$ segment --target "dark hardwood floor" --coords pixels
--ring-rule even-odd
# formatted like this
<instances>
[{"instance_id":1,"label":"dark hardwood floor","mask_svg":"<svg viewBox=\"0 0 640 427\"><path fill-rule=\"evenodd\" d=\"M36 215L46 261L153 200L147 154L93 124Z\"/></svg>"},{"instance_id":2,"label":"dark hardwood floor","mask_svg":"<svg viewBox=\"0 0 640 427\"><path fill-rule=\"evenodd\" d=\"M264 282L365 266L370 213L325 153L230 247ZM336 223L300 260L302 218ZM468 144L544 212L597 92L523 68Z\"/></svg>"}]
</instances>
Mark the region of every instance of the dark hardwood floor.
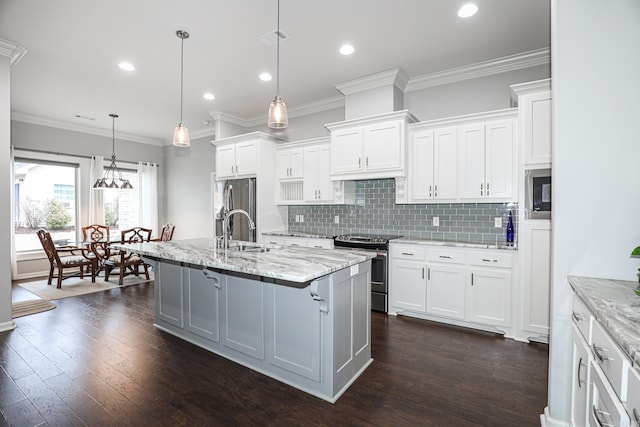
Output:
<instances>
[{"instance_id":1,"label":"dark hardwood floor","mask_svg":"<svg viewBox=\"0 0 640 427\"><path fill-rule=\"evenodd\" d=\"M152 283L92 294L53 301L59 307L50 311L16 319L17 329L0 334L0 426L75 425L100 426L128 425L135 426L247 426L252 425L313 426L540 426L539 416L546 405L548 346L540 344L524 344L489 334L408 318L372 313L372 353L374 362L334 405L290 387L157 330L152 325L154 312ZM29 298L28 292L14 285L14 300Z\"/></svg>"}]
</instances>

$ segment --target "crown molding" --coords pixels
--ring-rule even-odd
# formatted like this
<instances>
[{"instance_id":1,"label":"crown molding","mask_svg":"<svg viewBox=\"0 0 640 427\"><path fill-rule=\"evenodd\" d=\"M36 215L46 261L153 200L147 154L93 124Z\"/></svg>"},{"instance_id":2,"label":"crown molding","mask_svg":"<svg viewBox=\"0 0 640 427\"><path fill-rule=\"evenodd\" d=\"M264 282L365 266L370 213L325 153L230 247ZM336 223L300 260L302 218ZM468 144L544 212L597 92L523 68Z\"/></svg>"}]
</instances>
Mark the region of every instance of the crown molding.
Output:
<instances>
[{"instance_id":1,"label":"crown molding","mask_svg":"<svg viewBox=\"0 0 640 427\"><path fill-rule=\"evenodd\" d=\"M503 57L466 66L454 68L440 72L418 76L409 80L405 92L409 92L471 79L483 77L510 71L517 70L550 63L551 60L549 48L544 48Z\"/></svg>"},{"instance_id":2,"label":"crown molding","mask_svg":"<svg viewBox=\"0 0 640 427\"><path fill-rule=\"evenodd\" d=\"M10 62L10 67L12 67L25 55L27 51L24 47L20 45L5 39L0 39L0 56L4 56L9 58Z\"/></svg>"},{"instance_id":3,"label":"crown molding","mask_svg":"<svg viewBox=\"0 0 640 427\"><path fill-rule=\"evenodd\" d=\"M547 91L551 90L551 78L536 81L528 82L517 84L511 85L510 90L512 97L523 96L531 93L535 93L543 91Z\"/></svg>"},{"instance_id":4,"label":"crown molding","mask_svg":"<svg viewBox=\"0 0 640 427\"><path fill-rule=\"evenodd\" d=\"M339 91L345 95L356 93L367 90L392 85L397 87L401 90L404 91L409 81L408 76L399 68L392 69L338 84L335 86Z\"/></svg>"},{"instance_id":5,"label":"crown molding","mask_svg":"<svg viewBox=\"0 0 640 427\"><path fill-rule=\"evenodd\" d=\"M11 120L14 121L43 126L71 131L112 138L112 131L108 129L104 129L80 125L62 121L16 112L11 112ZM120 132L116 132L116 137L123 140L157 146L162 146L163 144L161 140Z\"/></svg>"},{"instance_id":6,"label":"crown molding","mask_svg":"<svg viewBox=\"0 0 640 427\"><path fill-rule=\"evenodd\" d=\"M241 117L218 111L209 111L208 113L210 117L217 121L221 120L225 122L233 124L244 127L249 127L250 120L241 118Z\"/></svg>"}]
</instances>

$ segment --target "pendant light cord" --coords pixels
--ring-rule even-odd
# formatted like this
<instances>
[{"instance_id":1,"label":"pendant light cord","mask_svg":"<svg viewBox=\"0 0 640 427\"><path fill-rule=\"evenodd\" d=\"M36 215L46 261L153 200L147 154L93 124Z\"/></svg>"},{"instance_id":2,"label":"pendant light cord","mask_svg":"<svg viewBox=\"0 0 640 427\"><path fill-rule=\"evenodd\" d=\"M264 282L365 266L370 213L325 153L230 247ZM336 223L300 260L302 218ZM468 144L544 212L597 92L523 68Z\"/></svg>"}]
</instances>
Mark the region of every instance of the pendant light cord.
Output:
<instances>
[{"instance_id":1,"label":"pendant light cord","mask_svg":"<svg viewBox=\"0 0 640 427\"><path fill-rule=\"evenodd\" d=\"M277 38L277 54L276 73L277 77L276 80L277 90L277 94L276 98L278 99L280 98L279 91L279 54L280 48L279 50L280 32L280 25L279 27L280 19L280 0L277 0L277 30L276 34Z\"/></svg>"},{"instance_id":2,"label":"pendant light cord","mask_svg":"<svg viewBox=\"0 0 640 427\"><path fill-rule=\"evenodd\" d=\"M184 123L183 122L183 65L184 43L184 37L181 37L181 74L180 95L180 124Z\"/></svg>"}]
</instances>

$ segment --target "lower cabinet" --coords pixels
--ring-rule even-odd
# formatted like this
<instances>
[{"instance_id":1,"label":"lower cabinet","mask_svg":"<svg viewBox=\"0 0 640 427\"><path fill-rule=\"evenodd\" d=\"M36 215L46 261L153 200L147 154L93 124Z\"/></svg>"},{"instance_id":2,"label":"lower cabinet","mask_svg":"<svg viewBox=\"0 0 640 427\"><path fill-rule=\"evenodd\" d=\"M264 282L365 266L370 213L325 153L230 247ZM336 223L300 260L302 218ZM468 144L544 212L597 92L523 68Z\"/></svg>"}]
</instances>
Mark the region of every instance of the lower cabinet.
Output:
<instances>
[{"instance_id":1,"label":"lower cabinet","mask_svg":"<svg viewBox=\"0 0 640 427\"><path fill-rule=\"evenodd\" d=\"M264 303L263 284L258 281L230 275L223 275L222 302L220 309L223 333L222 342L225 346L258 359L264 359L264 345L263 341L264 333L263 311Z\"/></svg>"},{"instance_id":2,"label":"lower cabinet","mask_svg":"<svg viewBox=\"0 0 640 427\"><path fill-rule=\"evenodd\" d=\"M184 328L184 304L183 300L184 288L184 284L183 269L179 264L162 262L162 263L152 264L156 272L155 276L156 308L156 315L157 319L166 323L180 328Z\"/></svg>"},{"instance_id":3,"label":"lower cabinet","mask_svg":"<svg viewBox=\"0 0 640 427\"><path fill-rule=\"evenodd\" d=\"M591 361L591 354L588 347L588 344L581 335L577 327L573 326L573 341L572 376L572 393L571 420L573 426L586 426L587 413L589 405L590 378L589 380Z\"/></svg>"},{"instance_id":4,"label":"lower cabinet","mask_svg":"<svg viewBox=\"0 0 640 427\"><path fill-rule=\"evenodd\" d=\"M402 243L390 243L390 313L395 314L399 313L467 326L485 328L485 326L503 331L511 327L512 285L512 264L513 254L509 252L480 251L476 249L431 247L427 245Z\"/></svg>"},{"instance_id":5,"label":"lower cabinet","mask_svg":"<svg viewBox=\"0 0 640 427\"><path fill-rule=\"evenodd\" d=\"M186 285L186 320L185 329L195 334L214 342L218 342L220 338L220 320L219 305L220 292L222 284L222 276L218 273L207 270L202 270L188 269L188 281Z\"/></svg>"}]
</instances>

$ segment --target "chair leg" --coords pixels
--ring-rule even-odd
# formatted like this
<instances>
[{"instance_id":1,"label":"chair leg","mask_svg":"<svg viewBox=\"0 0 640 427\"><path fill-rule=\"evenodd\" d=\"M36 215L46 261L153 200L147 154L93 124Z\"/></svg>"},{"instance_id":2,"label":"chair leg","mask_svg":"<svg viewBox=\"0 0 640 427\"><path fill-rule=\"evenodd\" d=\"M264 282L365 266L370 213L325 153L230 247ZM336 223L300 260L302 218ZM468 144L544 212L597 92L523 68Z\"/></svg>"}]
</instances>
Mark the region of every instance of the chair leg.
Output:
<instances>
[{"instance_id":1,"label":"chair leg","mask_svg":"<svg viewBox=\"0 0 640 427\"><path fill-rule=\"evenodd\" d=\"M61 287L62 282L63 278L63 270L62 268L58 268L57 286L58 289L62 288Z\"/></svg>"},{"instance_id":2,"label":"chair leg","mask_svg":"<svg viewBox=\"0 0 640 427\"><path fill-rule=\"evenodd\" d=\"M149 265L145 263L143 263L144 270L145 274L146 280L150 280L149 273L148 269Z\"/></svg>"},{"instance_id":3,"label":"chair leg","mask_svg":"<svg viewBox=\"0 0 640 427\"><path fill-rule=\"evenodd\" d=\"M49 273L48 282L47 284L50 285L52 284L52 281L54 272L54 268L53 264L51 264Z\"/></svg>"},{"instance_id":4,"label":"chair leg","mask_svg":"<svg viewBox=\"0 0 640 427\"><path fill-rule=\"evenodd\" d=\"M91 282L94 283L95 283L96 279L97 265L97 258L96 260L95 258L91 260Z\"/></svg>"},{"instance_id":5,"label":"chair leg","mask_svg":"<svg viewBox=\"0 0 640 427\"><path fill-rule=\"evenodd\" d=\"M108 281L111 270L111 265L107 263L105 263L103 267L104 273L105 281Z\"/></svg>"},{"instance_id":6,"label":"chair leg","mask_svg":"<svg viewBox=\"0 0 640 427\"><path fill-rule=\"evenodd\" d=\"M84 266L80 265L79 270L80 270L79 275L80 273L80 278L83 279L84 277Z\"/></svg>"},{"instance_id":7,"label":"chair leg","mask_svg":"<svg viewBox=\"0 0 640 427\"><path fill-rule=\"evenodd\" d=\"M119 276L119 286L121 286L123 285L123 281L125 273L125 271L126 267L124 265L120 267Z\"/></svg>"}]
</instances>

